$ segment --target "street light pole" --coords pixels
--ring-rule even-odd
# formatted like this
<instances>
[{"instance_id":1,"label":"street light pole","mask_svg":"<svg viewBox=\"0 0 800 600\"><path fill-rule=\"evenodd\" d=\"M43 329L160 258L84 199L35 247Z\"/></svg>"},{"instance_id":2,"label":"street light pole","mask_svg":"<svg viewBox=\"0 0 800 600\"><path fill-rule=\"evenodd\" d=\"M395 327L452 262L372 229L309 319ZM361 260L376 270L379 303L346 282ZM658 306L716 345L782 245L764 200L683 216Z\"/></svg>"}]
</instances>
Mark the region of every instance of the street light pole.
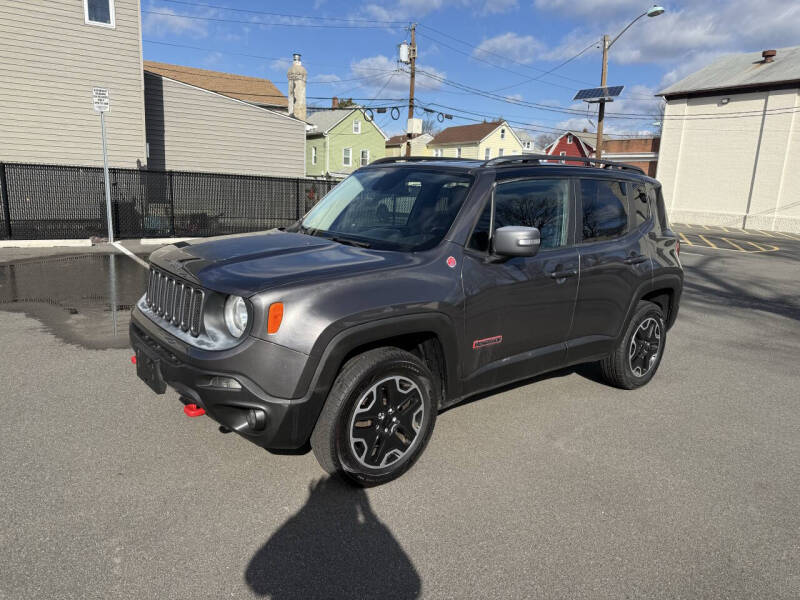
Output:
<instances>
[{"instance_id":1,"label":"street light pole","mask_svg":"<svg viewBox=\"0 0 800 600\"><path fill-rule=\"evenodd\" d=\"M603 134L605 106L605 100L601 98L598 110L598 118L596 142L596 149L595 153L597 158L602 158ZM601 87L604 88L607 86L607 70L608 62L609 36L604 34L602 44L602 59L601 82Z\"/></svg>"},{"instance_id":2,"label":"street light pole","mask_svg":"<svg viewBox=\"0 0 800 600\"><path fill-rule=\"evenodd\" d=\"M409 54L410 76L409 82L410 86L409 91L409 101L406 148L405 155L411 157L411 147L412 133L408 129L414 116L415 71L415 64L417 52L416 39L415 35L416 27L416 23L412 23L410 27L411 35L411 41L409 49Z\"/></svg>"},{"instance_id":3,"label":"street light pole","mask_svg":"<svg viewBox=\"0 0 800 600\"><path fill-rule=\"evenodd\" d=\"M613 44L634 24L643 17L656 17L664 13L665 9L659 5L655 5L632 20L619 34L609 41L609 35L603 35L601 83L601 87L605 88L607 84L608 51ZM606 100L602 97L599 102L598 115L598 120L596 144L596 158L602 158L603 140L603 125Z\"/></svg>"}]
</instances>

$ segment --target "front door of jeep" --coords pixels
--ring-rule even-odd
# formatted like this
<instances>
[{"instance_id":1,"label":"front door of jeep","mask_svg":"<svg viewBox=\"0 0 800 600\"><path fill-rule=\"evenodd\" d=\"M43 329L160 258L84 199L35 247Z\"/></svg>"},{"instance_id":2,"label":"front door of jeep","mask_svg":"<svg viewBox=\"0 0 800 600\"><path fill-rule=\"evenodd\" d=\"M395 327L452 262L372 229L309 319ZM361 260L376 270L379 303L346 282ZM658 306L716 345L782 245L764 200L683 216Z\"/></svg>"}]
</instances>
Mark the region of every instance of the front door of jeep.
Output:
<instances>
[{"instance_id":1,"label":"front door of jeep","mask_svg":"<svg viewBox=\"0 0 800 600\"><path fill-rule=\"evenodd\" d=\"M573 207L572 181L568 178L532 178L498 182L493 193L494 201L489 200L471 237L464 258L462 277L465 296L465 333L464 364L465 392L474 392L558 367L565 358L565 343L570 329L578 286L579 257L573 242ZM498 227L517 225L539 228L541 235L540 249L535 256L503 259L492 254L492 234Z\"/></svg>"}]
</instances>

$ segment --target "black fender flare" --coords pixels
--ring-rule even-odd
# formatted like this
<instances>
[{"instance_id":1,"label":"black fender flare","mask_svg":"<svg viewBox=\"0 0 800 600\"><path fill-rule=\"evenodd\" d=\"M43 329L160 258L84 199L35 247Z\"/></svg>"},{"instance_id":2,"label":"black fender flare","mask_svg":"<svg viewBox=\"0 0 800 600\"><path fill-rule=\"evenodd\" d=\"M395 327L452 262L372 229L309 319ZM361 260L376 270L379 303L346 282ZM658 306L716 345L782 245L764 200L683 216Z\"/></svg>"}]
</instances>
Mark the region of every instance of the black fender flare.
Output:
<instances>
[{"instance_id":1,"label":"black fender flare","mask_svg":"<svg viewBox=\"0 0 800 600\"><path fill-rule=\"evenodd\" d=\"M668 320L666 324L667 330L671 327L677 315L677 310L683 285L682 277L677 274L662 274L654 278L650 281L640 285L632 296L622 327L617 336L618 343L627 330L629 324L639 300L644 296L654 291L668 289L672 291L673 295L673 303Z\"/></svg>"}]
</instances>

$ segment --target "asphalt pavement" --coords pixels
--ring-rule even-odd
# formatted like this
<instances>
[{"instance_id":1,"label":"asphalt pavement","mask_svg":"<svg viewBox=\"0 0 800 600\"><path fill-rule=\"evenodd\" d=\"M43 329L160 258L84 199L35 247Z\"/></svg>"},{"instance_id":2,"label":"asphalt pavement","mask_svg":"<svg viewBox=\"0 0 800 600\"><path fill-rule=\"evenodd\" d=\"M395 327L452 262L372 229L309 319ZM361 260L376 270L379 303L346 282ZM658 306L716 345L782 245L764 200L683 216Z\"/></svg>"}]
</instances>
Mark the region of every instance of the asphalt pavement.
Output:
<instances>
[{"instance_id":1,"label":"asphalt pavement","mask_svg":"<svg viewBox=\"0 0 800 600\"><path fill-rule=\"evenodd\" d=\"M176 394L156 397L137 378L119 329L145 270L126 257L116 256L112 286L108 256L50 263L47 256L15 257L0 249L0 598L606 598L800 598L800 348L800 242L784 238L775 252L749 253L683 245L686 289L677 323L667 336L666 352L658 374L646 388L628 392L603 386L592 367L563 371L465 403L441 414L428 449L414 468L394 483L364 491L324 476L312 455L272 455L231 434L221 434L209 418L185 418ZM103 323L94 342L87 322Z\"/></svg>"}]
</instances>

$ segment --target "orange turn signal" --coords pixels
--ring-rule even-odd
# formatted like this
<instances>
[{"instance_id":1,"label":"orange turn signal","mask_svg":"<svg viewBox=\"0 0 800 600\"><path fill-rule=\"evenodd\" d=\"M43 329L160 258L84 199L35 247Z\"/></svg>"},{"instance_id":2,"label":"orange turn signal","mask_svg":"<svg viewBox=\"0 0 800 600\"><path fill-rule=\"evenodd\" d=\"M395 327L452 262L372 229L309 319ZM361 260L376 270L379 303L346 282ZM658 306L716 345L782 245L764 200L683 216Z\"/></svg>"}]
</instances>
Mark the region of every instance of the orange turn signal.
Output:
<instances>
[{"instance_id":1,"label":"orange turn signal","mask_svg":"<svg viewBox=\"0 0 800 600\"><path fill-rule=\"evenodd\" d=\"M278 332L281 324L284 312L284 305L280 302L270 304L268 311L268 320L267 322L268 334L274 334Z\"/></svg>"}]
</instances>

